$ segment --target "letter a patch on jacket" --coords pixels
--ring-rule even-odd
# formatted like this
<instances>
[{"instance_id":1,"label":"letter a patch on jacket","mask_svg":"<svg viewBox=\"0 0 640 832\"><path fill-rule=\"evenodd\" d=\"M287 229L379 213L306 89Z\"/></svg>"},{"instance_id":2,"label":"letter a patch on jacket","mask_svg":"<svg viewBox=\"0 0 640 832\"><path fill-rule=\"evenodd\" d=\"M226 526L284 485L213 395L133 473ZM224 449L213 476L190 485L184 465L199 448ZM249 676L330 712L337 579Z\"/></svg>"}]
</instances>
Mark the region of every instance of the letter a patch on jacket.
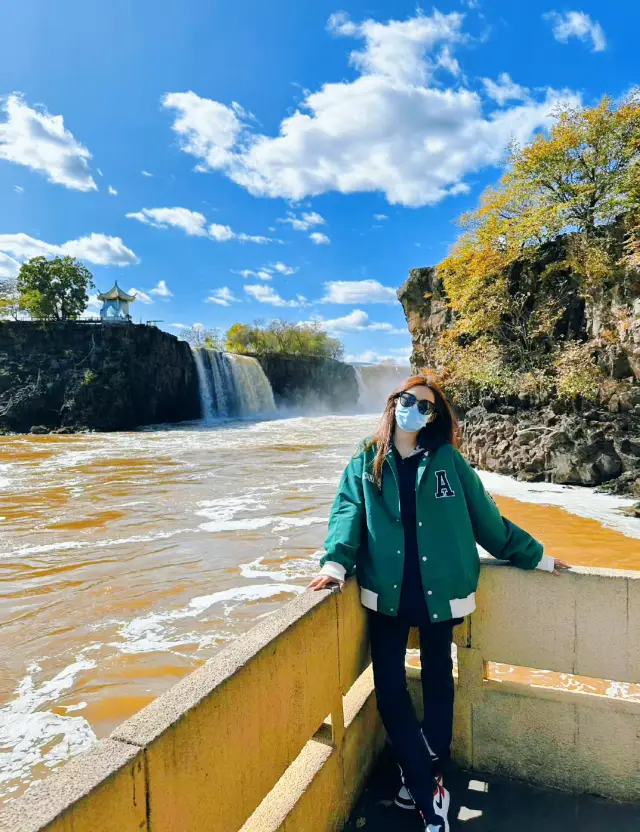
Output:
<instances>
[{"instance_id":1,"label":"letter a patch on jacket","mask_svg":"<svg viewBox=\"0 0 640 832\"><path fill-rule=\"evenodd\" d=\"M455 493L448 480L447 475L445 470L440 470L435 472L436 480L436 498L454 497Z\"/></svg>"}]
</instances>

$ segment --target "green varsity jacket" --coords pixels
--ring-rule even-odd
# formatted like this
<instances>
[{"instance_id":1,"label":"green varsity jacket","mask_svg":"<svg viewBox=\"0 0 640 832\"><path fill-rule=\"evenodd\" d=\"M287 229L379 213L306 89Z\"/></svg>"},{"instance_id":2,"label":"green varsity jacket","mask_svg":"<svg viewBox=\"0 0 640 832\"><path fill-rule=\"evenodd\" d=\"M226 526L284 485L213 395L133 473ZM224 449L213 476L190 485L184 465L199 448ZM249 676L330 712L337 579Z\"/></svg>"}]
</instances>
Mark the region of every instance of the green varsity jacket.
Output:
<instances>
[{"instance_id":1,"label":"green varsity jacket","mask_svg":"<svg viewBox=\"0 0 640 832\"><path fill-rule=\"evenodd\" d=\"M452 445L444 444L431 454L426 452L418 468L416 486L418 548L423 589L431 619L436 622L464 616L474 611L480 564L477 544L498 559L504 559L521 568L553 570L554 559L544 554L542 545L521 528L503 517L475 471ZM361 602L366 607L394 617L398 611L404 566L404 531L401 519L397 469L392 451L387 454L384 466L381 492L373 480L373 463L376 451L374 447L360 451L350 460L344 472L331 510L324 554L320 561L322 573L342 582L355 573L360 587Z\"/></svg>"}]
</instances>

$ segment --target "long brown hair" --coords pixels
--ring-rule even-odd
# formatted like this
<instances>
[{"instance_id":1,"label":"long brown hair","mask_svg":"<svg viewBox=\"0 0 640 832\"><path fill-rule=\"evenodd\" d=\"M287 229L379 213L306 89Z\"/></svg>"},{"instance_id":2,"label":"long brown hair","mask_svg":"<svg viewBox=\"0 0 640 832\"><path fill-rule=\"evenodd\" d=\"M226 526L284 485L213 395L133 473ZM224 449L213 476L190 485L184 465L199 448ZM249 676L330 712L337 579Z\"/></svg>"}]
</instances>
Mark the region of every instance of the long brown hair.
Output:
<instances>
[{"instance_id":1,"label":"long brown hair","mask_svg":"<svg viewBox=\"0 0 640 832\"><path fill-rule=\"evenodd\" d=\"M435 377L429 374L413 376L407 379L388 397L385 409L377 431L367 444L366 450L375 446L377 450L373 465L373 476L378 488L382 488L382 474L385 458L392 446L393 435L396 424L395 411L397 399L401 393L408 391L412 388L421 385L428 387L434 394L436 417L424 430L428 431L430 441L436 444L448 443L458 448L460 444L460 434L458 421L446 397L436 382Z\"/></svg>"}]
</instances>

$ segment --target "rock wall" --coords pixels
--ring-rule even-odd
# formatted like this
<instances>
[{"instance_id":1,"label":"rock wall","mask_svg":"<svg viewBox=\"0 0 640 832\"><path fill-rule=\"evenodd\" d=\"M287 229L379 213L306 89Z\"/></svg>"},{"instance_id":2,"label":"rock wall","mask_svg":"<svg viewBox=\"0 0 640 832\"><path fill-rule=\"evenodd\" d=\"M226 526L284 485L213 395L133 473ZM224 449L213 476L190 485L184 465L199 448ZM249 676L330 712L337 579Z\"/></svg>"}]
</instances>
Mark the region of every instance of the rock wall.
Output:
<instances>
[{"instance_id":1,"label":"rock wall","mask_svg":"<svg viewBox=\"0 0 640 832\"><path fill-rule=\"evenodd\" d=\"M154 327L130 324L91 324L80 322L49 323L35 322L2 322L0 326L0 430L22 432L37 430L129 430L141 425L200 418L200 409L196 370L189 345Z\"/></svg>"},{"instance_id":2,"label":"rock wall","mask_svg":"<svg viewBox=\"0 0 640 832\"><path fill-rule=\"evenodd\" d=\"M614 413L595 409L579 415L557 414L550 408L544 410L520 411L505 406L502 413L488 411L483 407L476 407L467 412L463 424L464 451L470 462L483 469L516 476L521 480L592 486L606 484L607 490L640 496L640 390L622 404L624 411Z\"/></svg>"},{"instance_id":3,"label":"rock wall","mask_svg":"<svg viewBox=\"0 0 640 832\"><path fill-rule=\"evenodd\" d=\"M463 422L465 451L471 462L482 468L524 479L583 485L606 485L611 490L640 496L640 307L640 280L637 270L629 270L615 287L588 304L580 295L577 283L553 335L555 342L590 340L596 347L599 365L609 379L622 383L617 391L601 397L598 408L582 402L560 407L550 394L542 395L534 403L526 393L501 398L496 394L475 401L482 405L458 414ZM398 292L413 342L412 364L415 370L434 367L435 348L441 335L454 322L444 288L435 267L412 269L407 280ZM539 256L534 262L514 263L507 277L516 291L544 291L538 278L547 265L563 260L567 240L562 237L540 248Z\"/></svg>"},{"instance_id":4,"label":"rock wall","mask_svg":"<svg viewBox=\"0 0 640 832\"><path fill-rule=\"evenodd\" d=\"M396 293L403 308L413 343L412 366L419 368L432 365L432 358L437 339L441 332L449 326L452 320L452 315L448 305L442 282L438 277L434 267L410 269L409 277Z\"/></svg>"},{"instance_id":5,"label":"rock wall","mask_svg":"<svg viewBox=\"0 0 640 832\"><path fill-rule=\"evenodd\" d=\"M355 371L352 366L339 361L312 356L292 356L277 354L256 355L271 385L277 407L286 407L337 411L353 412L358 399L359 392Z\"/></svg>"}]
</instances>

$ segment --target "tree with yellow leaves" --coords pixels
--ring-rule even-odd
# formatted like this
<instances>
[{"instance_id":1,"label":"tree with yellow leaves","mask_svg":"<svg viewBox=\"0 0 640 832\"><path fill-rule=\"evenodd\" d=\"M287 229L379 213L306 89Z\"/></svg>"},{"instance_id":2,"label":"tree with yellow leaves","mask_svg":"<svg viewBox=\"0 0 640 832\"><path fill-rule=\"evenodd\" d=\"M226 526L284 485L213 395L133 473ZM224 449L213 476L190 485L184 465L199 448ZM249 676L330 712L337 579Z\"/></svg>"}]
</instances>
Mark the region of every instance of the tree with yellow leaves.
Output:
<instances>
[{"instance_id":1,"label":"tree with yellow leaves","mask_svg":"<svg viewBox=\"0 0 640 832\"><path fill-rule=\"evenodd\" d=\"M456 319L452 330L441 340L439 361L464 367L460 354L477 338L494 344L501 361L519 370L535 371L553 351L553 333L573 297L593 298L621 276L622 233L611 234L612 226L626 224L630 237L628 256L638 259L640 215L640 98L631 96L619 103L606 96L595 108L566 108L556 111L556 121L548 134L538 134L527 147L511 146L507 170L497 186L485 191L477 208L460 219L463 233L438 269ZM559 239L565 256L545 260L545 244Z\"/></svg>"}]
</instances>

